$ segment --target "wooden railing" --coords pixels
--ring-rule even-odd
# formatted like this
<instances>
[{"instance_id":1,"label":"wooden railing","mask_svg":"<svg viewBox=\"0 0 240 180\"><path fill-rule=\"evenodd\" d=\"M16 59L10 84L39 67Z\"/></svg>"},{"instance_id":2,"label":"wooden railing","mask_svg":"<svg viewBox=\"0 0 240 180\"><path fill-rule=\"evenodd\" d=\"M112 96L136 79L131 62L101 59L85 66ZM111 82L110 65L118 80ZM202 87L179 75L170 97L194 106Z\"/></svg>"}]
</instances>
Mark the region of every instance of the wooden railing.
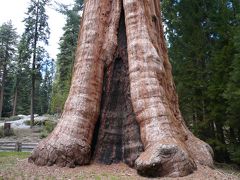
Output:
<instances>
[{"instance_id":1,"label":"wooden railing","mask_svg":"<svg viewBox=\"0 0 240 180\"><path fill-rule=\"evenodd\" d=\"M38 143L30 143L15 141L0 141L0 152L7 151L13 151L26 152L30 152L36 147Z\"/></svg>"}]
</instances>

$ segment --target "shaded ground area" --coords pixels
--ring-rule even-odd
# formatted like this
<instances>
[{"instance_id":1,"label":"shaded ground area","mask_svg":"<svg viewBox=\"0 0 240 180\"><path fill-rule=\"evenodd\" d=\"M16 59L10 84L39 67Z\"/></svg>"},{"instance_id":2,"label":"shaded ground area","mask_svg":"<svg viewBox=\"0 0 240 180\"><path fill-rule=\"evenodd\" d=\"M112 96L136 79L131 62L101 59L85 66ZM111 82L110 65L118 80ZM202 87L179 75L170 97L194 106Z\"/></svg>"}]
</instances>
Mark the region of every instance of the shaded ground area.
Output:
<instances>
[{"instance_id":1,"label":"shaded ground area","mask_svg":"<svg viewBox=\"0 0 240 180\"><path fill-rule=\"evenodd\" d=\"M0 180L3 179L51 179L88 179L98 180L103 179L117 180L124 179L128 180L131 179L135 180L146 179L138 175L135 170L130 168L124 164L115 164L107 166L106 165L94 164L93 165L77 167L72 169L66 168L60 168L55 166L49 167L38 167L32 164L29 164L26 159L29 155L29 153L4 152L0 152ZM165 180L177 179L182 180L192 180L196 179L198 180L221 179L219 180L227 179L231 180L240 179L240 171L233 169L229 166L225 166L221 165L222 168L211 169L207 167L199 166L196 172L186 177L180 178L159 178L158 179ZM152 179L156 179L158 178L151 178Z\"/></svg>"}]
</instances>

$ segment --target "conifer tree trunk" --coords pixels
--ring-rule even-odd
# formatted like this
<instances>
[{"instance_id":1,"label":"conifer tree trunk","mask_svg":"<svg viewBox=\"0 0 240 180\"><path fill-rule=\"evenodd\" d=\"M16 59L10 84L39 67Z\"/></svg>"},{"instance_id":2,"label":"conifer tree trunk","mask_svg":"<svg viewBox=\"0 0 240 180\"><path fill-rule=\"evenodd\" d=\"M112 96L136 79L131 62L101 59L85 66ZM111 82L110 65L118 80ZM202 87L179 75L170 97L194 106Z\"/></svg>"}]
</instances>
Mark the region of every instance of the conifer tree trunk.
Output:
<instances>
[{"instance_id":1,"label":"conifer tree trunk","mask_svg":"<svg viewBox=\"0 0 240 180\"><path fill-rule=\"evenodd\" d=\"M6 70L6 60L3 65L2 81L2 85L0 91L0 119L2 116L3 107L4 93L5 84Z\"/></svg>"},{"instance_id":2,"label":"conifer tree trunk","mask_svg":"<svg viewBox=\"0 0 240 180\"><path fill-rule=\"evenodd\" d=\"M213 165L211 147L194 136L187 128L182 118L179 108L178 101L172 77L171 69L164 40L159 0L86 0L85 7L80 33L70 93L66 102L62 116L57 126L51 134L39 144L28 160L38 165L56 165L73 167L90 163L91 160L108 164L122 161L136 168L141 175L148 176L170 176L174 177L187 175L194 171L198 163L209 166Z\"/></svg>"},{"instance_id":3,"label":"conifer tree trunk","mask_svg":"<svg viewBox=\"0 0 240 180\"><path fill-rule=\"evenodd\" d=\"M0 93L0 119L2 116L3 107L4 97L5 82L7 71L7 66L8 54L8 50L7 52L8 47L6 47L5 54L4 62L3 63L2 78Z\"/></svg>"},{"instance_id":4,"label":"conifer tree trunk","mask_svg":"<svg viewBox=\"0 0 240 180\"><path fill-rule=\"evenodd\" d=\"M35 94L36 86L35 88L36 76L36 60L37 48L38 36L39 31L38 33L39 14L39 0L38 0L36 4L36 17L34 26L35 28L34 32L33 55L32 65L31 80L31 100L30 109L31 125L31 129L34 125L34 117L35 101Z\"/></svg>"},{"instance_id":5,"label":"conifer tree trunk","mask_svg":"<svg viewBox=\"0 0 240 180\"><path fill-rule=\"evenodd\" d=\"M12 116L15 116L16 114L17 103L18 95L18 85L17 84L19 83L16 83L16 86L14 92L13 101L13 105Z\"/></svg>"}]
</instances>

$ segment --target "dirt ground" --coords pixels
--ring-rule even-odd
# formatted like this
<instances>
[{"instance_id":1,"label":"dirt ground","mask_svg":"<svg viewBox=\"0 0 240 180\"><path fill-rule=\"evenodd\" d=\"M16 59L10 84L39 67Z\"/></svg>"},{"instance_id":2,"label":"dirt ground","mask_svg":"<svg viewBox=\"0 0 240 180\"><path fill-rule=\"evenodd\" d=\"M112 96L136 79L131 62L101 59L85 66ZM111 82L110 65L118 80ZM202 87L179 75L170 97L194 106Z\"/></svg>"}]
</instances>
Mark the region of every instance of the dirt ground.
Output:
<instances>
[{"instance_id":1,"label":"dirt ground","mask_svg":"<svg viewBox=\"0 0 240 180\"><path fill-rule=\"evenodd\" d=\"M105 180L115 180L119 179L128 180L134 179L133 180L149 179L150 178L145 178L138 175L135 170L130 168L126 165L122 163L121 164L105 165L95 164L73 168L72 169L68 168L62 168L54 166L50 167L39 167L32 164L28 163L26 158L24 159L18 159L17 157L16 163L12 164L11 166L0 169L0 179L16 179L25 179L29 180L42 179L62 179L73 180L82 179L86 180L90 179L101 180L101 179ZM231 180L240 179L240 175L235 172L227 172L223 170L219 169L212 169L203 166L199 166L197 171L190 175L186 177L178 178L152 178L150 179L172 180L170 179L179 180L213 180L217 179L222 180Z\"/></svg>"},{"instance_id":2,"label":"dirt ground","mask_svg":"<svg viewBox=\"0 0 240 180\"><path fill-rule=\"evenodd\" d=\"M14 129L14 134L16 135L12 136L11 136L0 138L0 141L12 141L29 142L36 142L36 143L40 141L41 141L40 136L40 130L42 129L38 128L33 128L35 129Z\"/></svg>"}]
</instances>

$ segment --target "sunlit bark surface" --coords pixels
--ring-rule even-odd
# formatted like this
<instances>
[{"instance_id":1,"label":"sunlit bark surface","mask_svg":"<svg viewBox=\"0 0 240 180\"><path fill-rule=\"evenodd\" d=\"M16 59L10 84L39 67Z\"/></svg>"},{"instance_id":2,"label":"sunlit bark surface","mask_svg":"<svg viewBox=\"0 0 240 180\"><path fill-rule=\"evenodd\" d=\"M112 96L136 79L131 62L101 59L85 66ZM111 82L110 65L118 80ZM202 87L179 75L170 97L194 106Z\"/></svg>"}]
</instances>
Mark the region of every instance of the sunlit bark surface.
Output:
<instances>
[{"instance_id":1,"label":"sunlit bark surface","mask_svg":"<svg viewBox=\"0 0 240 180\"><path fill-rule=\"evenodd\" d=\"M171 69L164 40L159 0L86 0L83 20L81 27L71 88L61 119L51 135L41 142L28 160L38 165L56 165L72 167L87 164L93 161L109 164L122 161L135 168L142 176L169 176L174 177L187 175L193 172L199 164L210 166L213 164L211 147L194 136L186 127L179 110L178 99L172 77Z\"/></svg>"}]
</instances>

